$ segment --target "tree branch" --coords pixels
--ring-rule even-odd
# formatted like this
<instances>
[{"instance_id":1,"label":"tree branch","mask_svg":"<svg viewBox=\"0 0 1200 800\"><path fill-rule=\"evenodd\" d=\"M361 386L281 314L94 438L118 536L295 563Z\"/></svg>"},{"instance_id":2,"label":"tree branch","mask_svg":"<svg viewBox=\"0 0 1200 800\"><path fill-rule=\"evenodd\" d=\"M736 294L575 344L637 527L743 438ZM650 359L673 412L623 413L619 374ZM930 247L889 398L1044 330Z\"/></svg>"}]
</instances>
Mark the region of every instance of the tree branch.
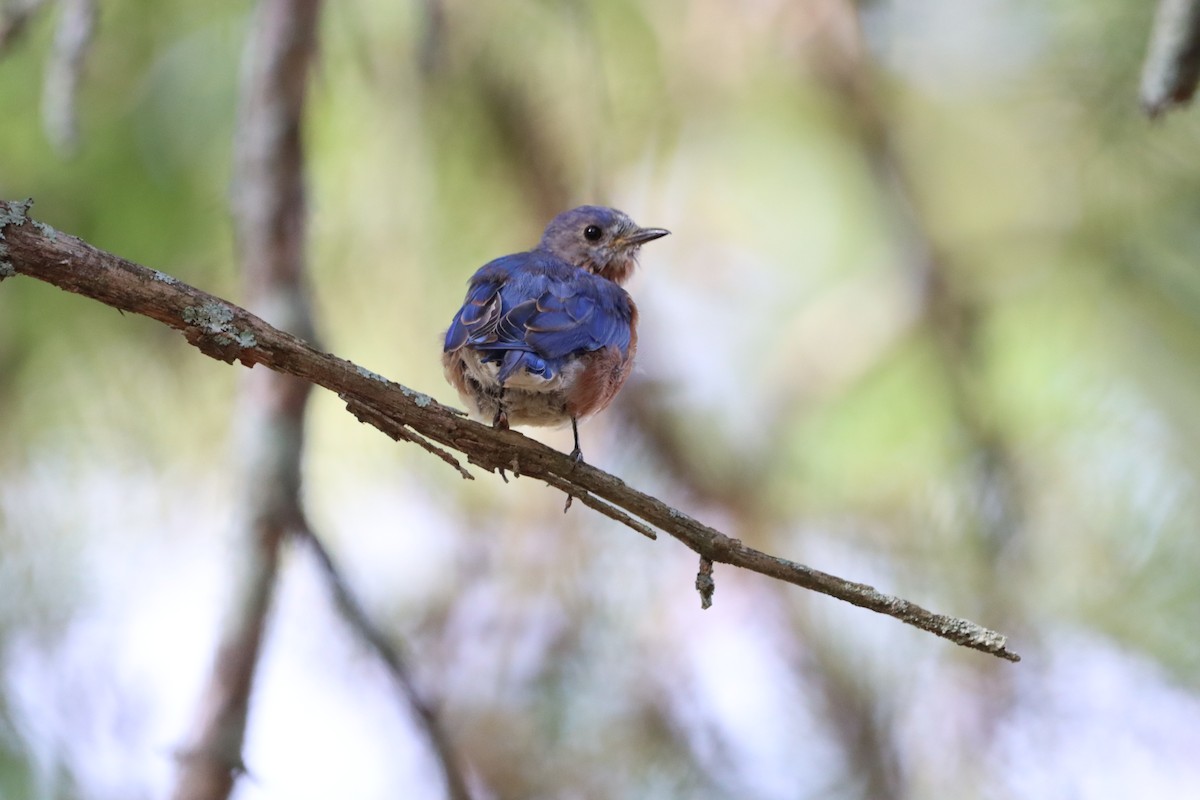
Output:
<instances>
[{"instance_id":1,"label":"tree branch","mask_svg":"<svg viewBox=\"0 0 1200 800\"><path fill-rule=\"evenodd\" d=\"M304 523L301 487L305 408L312 384L278 372L260 371L249 374L240 387L235 465L247 490L240 499L242 520L238 527L233 610L222 622L210 678L202 694L188 757L180 761L173 796L177 800L226 800L241 770L243 744L259 653L278 577L281 545L286 536ZM320 0L261 0L249 30L243 55L234 150L235 169L230 192L244 295L248 306L259 309L278 325L308 338L316 338L306 290L304 158L301 135L308 76L315 57ZM93 0L71 0L70 6L89 6Z\"/></svg>"},{"instance_id":2,"label":"tree branch","mask_svg":"<svg viewBox=\"0 0 1200 800\"><path fill-rule=\"evenodd\" d=\"M27 218L28 204L0 202L0 274L24 274L122 310L147 316L180 331L189 342L211 357L248 366L258 365L296 376L368 406L426 438L465 455L468 461L486 470L507 470L593 495L667 533L710 561L741 567L890 616L959 644L1017 662L1020 656L1007 648L1006 636L969 621L929 611L909 601L751 548L605 473L511 430L496 430L468 419L425 395L391 381L274 328L253 314L157 271L146 269Z\"/></svg>"},{"instance_id":3,"label":"tree branch","mask_svg":"<svg viewBox=\"0 0 1200 800\"><path fill-rule=\"evenodd\" d=\"M5 4L0 10L0 57L6 55L10 48L24 33L33 17L47 4L50 0L14 0Z\"/></svg>"},{"instance_id":4,"label":"tree branch","mask_svg":"<svg viewBox=\"0 0 1200 800\"><path fill-rule=\"evenodd\" d=\"M310 546L328 583L336 605L350 627L374 652L383 664L390 678L418 718L421 727L426 734L442 769L443 778L446 782L448 797L452 800L470 800L471 796L464 777L459 769L457 757L431 703L427 701L418 688L400 648L392 644L380 629L373 624L366 611L351 590L326 547L307 524L302 522L293 532Z\"/></svg>"},{"instance_id":5,"label":"tree branch","mask_svg":"<svg viewBox=\"0 0 1200 800\"><path fill-rule=\"evenodd\" d=\"M1195 92L1200 74L1200 0L1159 0L1153 28L1150 36L1147 55L1143 67L1140 90L1140 99L1143 110L1150 117L1157 117L1174 107L1189 102Z\"/></svg>"},{"instance_id":6,"label":"tree branch","mask_svg":"<svg viewBox=\"0 0 1200 800\"><path fill-rule=\"evenodd\" d=\"M52 48L47 65L43 88L43 123L48 139L61 155L72 156L77 153L79 146L78 95L86 60L91 47L97 24L98 13L95 0L63 0L60 4L60 14Z\"/></svg>"}]
</instances>

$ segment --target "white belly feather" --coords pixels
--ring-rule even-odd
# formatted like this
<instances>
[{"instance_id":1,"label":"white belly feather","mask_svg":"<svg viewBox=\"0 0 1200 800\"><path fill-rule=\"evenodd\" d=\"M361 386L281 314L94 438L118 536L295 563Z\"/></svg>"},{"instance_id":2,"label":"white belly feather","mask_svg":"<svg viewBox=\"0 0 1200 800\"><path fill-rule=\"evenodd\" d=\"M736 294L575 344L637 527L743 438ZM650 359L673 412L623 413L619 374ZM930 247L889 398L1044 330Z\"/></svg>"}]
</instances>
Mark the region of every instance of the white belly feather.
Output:
<instances>
[{"instance_id":1,"label":"white belly feather","mask_svg":"<svg viewBox=\"0 0 1200 800\"><path fill-rule=\"evenodd\" d=\"M566 410L566 396L585 367L580 361L566 363L552 378L545 378L522 369L511 375L504 386L504 407L512 424L539 425L557 425L569 422L570 417ZM475 406L472 410L484 420L492 420L499 407L500 384L497 379L500 364L492 362L485 363L478 352L465 347L459 354L468 377L484 389L482 393L468 399Z\"/></svg>"}]
</instances>

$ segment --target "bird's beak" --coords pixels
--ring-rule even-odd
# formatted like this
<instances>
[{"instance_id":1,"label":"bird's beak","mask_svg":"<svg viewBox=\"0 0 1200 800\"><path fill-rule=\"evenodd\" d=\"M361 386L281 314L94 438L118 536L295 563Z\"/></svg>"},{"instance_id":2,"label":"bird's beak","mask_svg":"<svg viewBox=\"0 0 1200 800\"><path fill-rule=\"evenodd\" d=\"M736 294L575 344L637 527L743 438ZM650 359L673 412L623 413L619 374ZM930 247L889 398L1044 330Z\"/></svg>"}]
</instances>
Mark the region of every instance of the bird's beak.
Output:
<instances>
[{"instance_id":1,"label":"bird's beak","mask_svg":"<svg viewBox=\"0 0 1200 800\"><path fill-rule=\"evenodd\" d=\"M640 245L660 238L668 235L670 231L660 228L637 228L627 235L623 237L624 243L628 245Z\"/></svg>"}]
</instances>

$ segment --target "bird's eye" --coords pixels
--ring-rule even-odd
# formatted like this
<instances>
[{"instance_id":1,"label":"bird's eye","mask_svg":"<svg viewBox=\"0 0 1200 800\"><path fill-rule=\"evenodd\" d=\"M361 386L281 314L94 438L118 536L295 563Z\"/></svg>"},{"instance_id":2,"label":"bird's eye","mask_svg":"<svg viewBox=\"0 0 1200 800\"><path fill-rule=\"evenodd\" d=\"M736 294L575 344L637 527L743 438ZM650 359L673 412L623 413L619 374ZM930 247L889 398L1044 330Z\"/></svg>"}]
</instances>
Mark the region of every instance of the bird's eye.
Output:
<instances>
[{"instance_id":1,"label":"bird's eye","mask_svg":"<svg viewBox=\"0 0 1200 800\"><path fill-rule=\"evenodd\" d=\"M603 233L600 227L593 224L594 225L589 225L585 228L584 233L585 238L590 241L596 241L600 239Z\"/></svg>"}]
</instances>

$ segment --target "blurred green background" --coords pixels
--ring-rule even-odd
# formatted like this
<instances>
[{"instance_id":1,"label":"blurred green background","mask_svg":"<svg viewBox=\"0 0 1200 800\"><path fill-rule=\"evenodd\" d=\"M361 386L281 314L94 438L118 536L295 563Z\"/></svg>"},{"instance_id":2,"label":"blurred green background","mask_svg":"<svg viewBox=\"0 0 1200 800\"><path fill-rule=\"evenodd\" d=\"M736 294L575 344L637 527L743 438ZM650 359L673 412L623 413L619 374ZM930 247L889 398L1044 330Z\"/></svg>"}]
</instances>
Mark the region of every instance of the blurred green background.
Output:
<instances>
[{"instance_id":1,"label":"blurred green background","mask_svg":"<svg viewBox=\"0 0 1200 800\"><path fill-rule=\"evenodd\" d=\"M327 4L308 123L311 277L323 347L452 405L437 348L471 271L492 257L530 247L554 212L585 201L614 205L675 235L647 247L630 289L642 312L639 368L616 404L581 430L589 461L756 546L1006 632L1025 660L1013 666L818 595L717 566L715 607L702 613L692 587L696 558L670 538L652 543L581 507L563 517L561 494L530 481L462 480L435 459L356 423L327 392L314 395L304 478L310 515L375 616L406 648L481 796L511 798L1126 798L1200 795L1200 506L1200 124L1193 110L1150 124L1138 113L1135 87L1153 10L1145 3L1009 0L839 2L360 0ZM205 358L163 327L20 277L0 284L0 798L162 797L208 666L234 555L233 401L240 370ZM239 286L226 204L238 67L251 4L106 1L79 93L80 143L74 156L53 148L39 109L58 9L46 8L0 58L0 197L35 197L34 216L111 251L237 302ZM344 631L305 552L290 553L252 706L241 798L442 796L423 738L370 655ZM530 432L566 451L570 433Z\"/></svg>"}]
</instances>

